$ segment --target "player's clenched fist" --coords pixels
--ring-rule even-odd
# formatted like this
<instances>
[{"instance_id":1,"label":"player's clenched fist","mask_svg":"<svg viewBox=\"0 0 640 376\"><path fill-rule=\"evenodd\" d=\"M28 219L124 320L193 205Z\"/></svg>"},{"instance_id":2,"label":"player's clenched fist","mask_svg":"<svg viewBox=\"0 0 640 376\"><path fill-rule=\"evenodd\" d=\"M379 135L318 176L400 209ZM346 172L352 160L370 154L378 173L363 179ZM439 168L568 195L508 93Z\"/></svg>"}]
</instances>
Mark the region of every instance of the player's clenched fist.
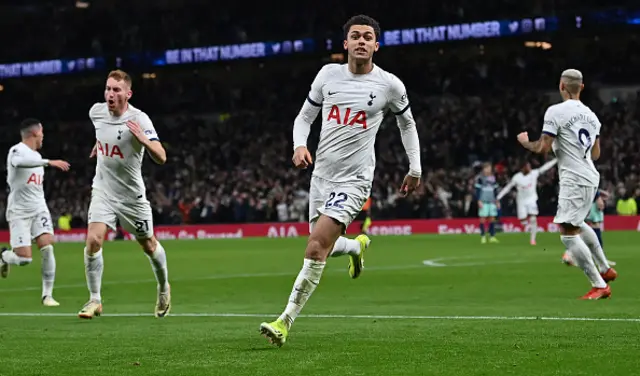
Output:
<instances>
[{"instance_id":1,"label":"player's clenched fist","mask_svg":"<svg viewBox=\"0 0 640 376\"><path fill-rule=\"evenodd\" d=\"M313 163L312 158L307 148L303 146L299 146L301 147L296 148L292 159L294 166L297 168L305 169Z\"/></svg>"},{"instance_id":2,"label":"player's clenched fist","mask_svg":"<svg viewBox=\"0 0 640 376\"><path fill-rule=\"evenodd\" d=\"M420 184L420 177L416 177L408 175L407 174L405 178L404 179L400 189L400 193L402 196L406 196L415 190Z\"/></svg>"},{"instance_id":3,"label":"player's clenched fist","mask_svg":"<svg viewBox=\"0 0 640 376\"><path fill-rule=\"evenodd\" d=\"M70 169L70 165L68 162L61 160L50 160L48 165L54 167L63 171L67 171Z\"/></svg>"},{"instance_id":4,"label":"player's clenched fist","mask_svg":"<svg viewBox=\"0 0 640 376\"><path fill-rule=\"evenodd\" d=\"M517 139L521 144L529 142L529 139L528 132L523 132L517 135Z\"/></svg>"}]
</instances>

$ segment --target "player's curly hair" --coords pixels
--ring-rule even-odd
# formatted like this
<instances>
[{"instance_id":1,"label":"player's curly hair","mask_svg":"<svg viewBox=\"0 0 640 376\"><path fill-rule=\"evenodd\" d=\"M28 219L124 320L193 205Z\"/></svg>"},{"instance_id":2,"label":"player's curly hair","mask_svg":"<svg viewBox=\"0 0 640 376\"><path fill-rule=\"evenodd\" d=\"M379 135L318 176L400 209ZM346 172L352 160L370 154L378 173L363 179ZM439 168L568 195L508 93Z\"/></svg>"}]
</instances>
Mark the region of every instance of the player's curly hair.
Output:
<instances>
[{"instance_id":1,"label":"player's curly hair","mask_svg":"<svg viewBox=\"0 0 640 376\"><path fill-rule=\"evenodd\" d=\"M358 25L362 25L371 26L374 30L376 41L379 41L381 32L380 26L378 22L374 19L366 15L357 15L350 18L343 26L344 37L346 40L351 26Z\"/></svg>"}]
</instances>

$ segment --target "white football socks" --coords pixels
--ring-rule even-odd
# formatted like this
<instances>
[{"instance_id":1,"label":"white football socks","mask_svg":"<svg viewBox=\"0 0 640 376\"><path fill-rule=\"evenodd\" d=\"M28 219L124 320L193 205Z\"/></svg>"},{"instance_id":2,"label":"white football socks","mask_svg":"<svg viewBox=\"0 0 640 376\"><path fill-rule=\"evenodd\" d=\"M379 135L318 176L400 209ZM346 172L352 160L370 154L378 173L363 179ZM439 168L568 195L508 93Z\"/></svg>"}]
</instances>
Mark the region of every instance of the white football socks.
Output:
<instances>
[{"instance_id":1,"label":"white football socks","mask_svg":"<svg viewBox=\"0 0 640 376\"><path fill-rule=\"evenodd\" d=\"M303 266L294 283L293 289L289 298L289 301L284 311L278 318L282 320L289 329L301 311L307 301L318 285L322 275L326 262L321 262L305 258Z\"/></svg>"},{"instance_id":2,"label":"white football socks","mask_svg":"<svg viewBox=\"0 0 640 376\"><path fill-rule=\"evenodd\" d=\"M607 285L598 271L593 261L589 248L579 235L562 235L561 240L568 250L577 266L581 268L591 283L593 287L600 288L605 288Z\"/></svg>"},{"instance_id":3,"label":"white football socks","mask_svg":"<svg viewBox=\"0 0 640 376\"><path fill-rule=\"evenodd\" d=\"M42 297L52 296L53 288L55 279L56 267L56 262L54 254L54 248L52 245L48 245L40 249L41 253L42 263L41 271L42 275Z\"/></svg>"},{"instance_id":4,"label":"white football socks","mask_svg":"<svg viewBox=\"0 0 640 376\"><path fill-rule=\"evenodd\" d=\"M101 285L104 266L103 261L103 253L101 248L97 253L90 255L85 247L84 252L85 271L87 283L90 294L90 299L96 301L101 302Z\"/></svg>"},{"instance_id":5,"label":"white football socks","mask_svg":"<svg viewBox=\"0 0 640 376\"><path fill-rule=\"evenodd\" d=\"M12 265L22 266L30 264L32 262L32 258L30 258L22 257L18 255L12 250L8 250L3 252L2 251L1 258L2 256L2 261L7 264Z\"/></svg>"},{"instance_id":6,"label":"white football socks","mask_svg":"<svg viewBox=\"0 0 640 376\"><path fill-rule=\"evenodd\" d=\"M585 223L580 226L581 232L580 236L588 247L595 262L600 272L601 273L605 273L610 267L603 250L600 244L597 236L595 232L592 227Z\"/></svg>"},{"instance_id":7,"label":"white football socks","mask_svg":"<svg viewBox=\"0 0 640 376\"><path fill-rule=\"evenodd\" d=\"M538 228L537 223L537 218L535 217L531 217L529 221L530 237L530 242L532 242L532 243L536 241L536 237Z\"/></svg>"},{"instance_id":8,"label":"white football socks","mask_svg":"<svg viewBox=\"0 0 640 376\"><path fill-rule=\"evenodd\" d=\"M159 292L163 293L167 292L169 288L168 277L168 273L166 253L163 247L158 240L155 251L151 255L147 254L147 256L149 259L158 284Z\"/></svg>"},{"instance_id":9,"label":"white football socks","mask_svg":"<svg viewBox=\"0 0 640 376\"><path fill-rule=\"evenodd\" d=\"M345 255L354 255L354 256L359 254L361 249L361 245L359 241L340 236L335 243L333 248L330 254L330 257L337 257Z\"/></svg>"}]
</instances>

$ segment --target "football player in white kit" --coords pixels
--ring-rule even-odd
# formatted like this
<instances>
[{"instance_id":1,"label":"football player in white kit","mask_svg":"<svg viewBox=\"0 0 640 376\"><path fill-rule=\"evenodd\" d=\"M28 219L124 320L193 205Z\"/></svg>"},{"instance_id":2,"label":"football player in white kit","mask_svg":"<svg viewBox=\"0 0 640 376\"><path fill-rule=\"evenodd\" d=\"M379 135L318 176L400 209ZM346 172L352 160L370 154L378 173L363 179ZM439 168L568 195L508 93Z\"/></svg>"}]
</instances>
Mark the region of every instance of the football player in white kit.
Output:
<instances>
[{"instance_id":1,"label":"football player in white kit","mask_svg":"<svg viewBox=\"0 0 640 376\"><path fill-rule=\"evenodd\" d=\"M526 161L520 172L514 174L510 181L498 194L497 201L502 198L515 186L517 190L516 202L517 210L517 216L525 228L528 224L530 233L530 245L536 245L537 225L537 215L539 214L537 202L538 198L537 193L537 181L539 176L552 168L558 162L555 158L537 169L532 169L530 162Z\"/></svg>"},{"instance_id":2,"label":"football player in white kit","mask_svg":"<svg viewBox=\"0 0 640 376\"><path fill-rule=\"evenodd\" d=\"M145 149L156 163L163 165L166 161L166 153L148 115L130 104L129 100L132 96L130 75L117 69L108 75L104 95L106 103L97 103L91 107L89 114L96 131L96 143L90 156L97 156L96 174L93 181L91 201L88 213L88 228L84 258L87 283L90 293L90 299L79 312L79 318L90 319L102 313L101 292L101 284L103 271L103 256L102 247L108 228L115 230L117 219L124 229L135 236L149 260L158 283L155 317L163 317L168 314L171 306L171 299L165 250L154 235L152 212L149 202L146 198L146 191L141 171Z\"/></svg>"},{"instance_id":3,"label":"football player in white kit","mask_svg":"<svg viewBox=\"0 0 640 376\"><path fill-rule=\"evenodd\" d=\"M569 69L562 72L559 87L563 102L549 107L544 115L543 136L537 141L531 142L526 131L518 135L518 140L524 147L533 152L543 154L552 149L558 159L559 179L559 188L558 207L554 222L560 225L561 239L575 262L584 272L592 284L592 288L582 299L594 300L611 297L611 290L608 282L615 280L617 276L616 271L610 267L594 231L585 221L590 210L599 184L600 175L592 162L600 157L600 144L599 137L601 125L596 115L580 101L580 94L584 87L582 73L574 69Z\"/></svg>"},{"instance_id":4,"label":"football player in white kit","mask_svg":"<svg viewBox=\"0 0 640 376\"><path fill-rule=\"evenodd\" d=\"M43 186L44 180L44 166L51 166L67 172L70 166L66 161L43 159L38 150L42 147L44 135L42 126L40 121L35 119L25 119L20 125L21 142L11 147L7 157L7 182L10 189L6 214L10 229L10 245L12 249L3 248L0 252L0 274L1 278L7 278L11 265L23 266L32 263L32 243L34 239L41 252L42 262L42 304L46 306L59 306L58 302L52 297L55 277L56 265L53 246L54 240L53 224L49 210L46 203Z\"/></svg>"},{"instance_id":5,"label":"football player in white kit","mask_svg":"<svg viewBox=\"0 0 640 376\"><path fill-rule=\"evenodd\" d=\"M355 279L363 268L363 253L368 245L368 238L364 234L355 240L347 239L341 236L360 211L370 194L376 161L374 146L376 135L387 108L395 114L403 143L409 160L409 170L400 188L400 194L404 196L412 192L420 184L421 170L419 139L404 85L396 76L373 64L372 57L379 47L380 27L375 20L367 16L360 15L351 18L344 26L344 47L348 54L348 64L328 64L322 67L311 85L311 90L294 122L293 137L294 150L293 163L298 168L308 168L312 163L312 157L307 148L307 139L312 124L320 111L322 115L322 126L310 188L309 210L310 214L310 232L302 269L296 279L285 310L275 322L260 324L260 331L276 345L281 346L285 343L291 326L319 282L328 256L350 255L349 275Z\"/></svg>"}]
</instances>

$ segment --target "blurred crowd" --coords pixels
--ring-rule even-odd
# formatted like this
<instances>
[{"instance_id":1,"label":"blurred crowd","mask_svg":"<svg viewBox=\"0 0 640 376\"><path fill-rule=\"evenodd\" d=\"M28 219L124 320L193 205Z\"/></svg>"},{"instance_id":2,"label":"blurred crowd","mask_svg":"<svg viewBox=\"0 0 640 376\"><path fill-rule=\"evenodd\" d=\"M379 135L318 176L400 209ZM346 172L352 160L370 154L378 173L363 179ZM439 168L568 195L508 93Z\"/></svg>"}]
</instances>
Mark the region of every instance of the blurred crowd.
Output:
<instances>
[{"instance_id":1,"label":"blurred crowd","mask_svg":"<svg viewBox=\"0 0 640 376\"><path fill-rule=\"evenodd\" d=\"M483 161L492 161L501 187L529 159L535 168L546 161L524 152L514 137L525 129L535 138L539 135L546 106L558 101L557 84L559 73L570 66L583 70L588 86L582 100L599 116L602 124L602 156L597 165L602 177L600 186L613 194L606 210L614 213L617 200L640 200L639 102L637 93L604 99L597 92L601 86L639 83L640 53L637 36L631 33L613 41L596 38L557 40L551 50L523 48L522 41L503 41L463 47L418 47L381 49L375 63L399 76L407 86L421 141L424 184L412 195L403 199L396 192L409 166L393 116L385 118L376 142L377 164L372 193L374 218L419 218L474 217L477 211L472 185ZM143 170L156 224L257 222L266 221L306 221L310 170L301 171L291 168L292 123L322 62L316 58L278 59L223 66L177 68L157 71L151 80L134 76L132 104L149 114L168 152L168 164L159 167L146 157ZM47 169L45 188L52 216L71 215L73 228L85 225L95 161L88 158L95 139L87 109L102 98L104 75L5 81L0 96L1 151L20 141L16 125L23 117L41 118L45 132L43 156L68 160L73 168L67 173ZM48 34L54 40L38 53L70 56L96 48L112 51L180 47L209 43L215 38L232 43L242 30L248 39L257 39L264 23L235 23L234 36L216 32L230 26L240 10L234 3L214 16L203 11L210 3L194 1L189 6L158 14L159 10L180 5L169 0L120 4L122 0L93 4L87 9L68 9L50 0L53 21L32 29L28 36L41 43L40 35ZM552 11L563 11L578 2L571 0L520 2L508 0L478 4L462 0L427 5L440 17L439 21L487 17L489 12L505 10L504 4L512 4L510 12ZM311 11L300 8L278 14L270 33L314 33L337 29L352 11L348 7L329 15L329 6L299 23L294 17ZM539 179L540 214L552 215L556 209L557 174L555 167ZM515 215L514 192L502 200L502 215ZM5 227L6 190L0 186L0 227ZM319 118L313 127L308 146L313 153L319 134ZM73 20L76 11L96 19L90 31L86 21ZM98 18L100 7L107 7L122 17ZM407 13L418 24L428 23L432 16ZM202 27L195 33L180 27L187 19ZM384 10L393 4L371 4L379 14L395 14ZM147 25L155 16L159 27L150 34ZM12 11L24 11L29 2L14 6ZM581 6L596 6L596 1L580 1ZM105 25L107 19L119 21L115 26ZM269 4L257 4L256 12ZM60 29L52 34L52 24ZM30 46L23 38L20 45ZM0 158L4 170L4 152Z\"/></svg>"},{"instance_id":2,"label":"blurred crowd","mask_svg":"<svg viewBox=\"0 0 640 376\"><path fill-rule=\"evenodd\" d=\"M469 0L454 0L435 2L412 0L404 1L401 7L392 2L370 2L366 4L333 0L326 0L320 5L311 7L306 3L288 3L284 8L268 2L257 2L248 7L242 3L227 2L223 5L205 0L165 0L109 1L87 0L73 1L69 0L19 1L11 0L0 5L0 34L9 35L21 30L19 37L6 38L0 51L0 61L13 61L17 57L29 60L65 57L107 56L144 51L162 51L167 49L203 46L225 43L231 44L253 41L307 37L322 38L339 33L339 27L350 17L356 14L365 13L377 18L385 29L516 17L548 16L594 8L636 6L631 0L613 0L605 2L593 0L494 0L481 2Z\"/></svg>"},{"instance_id":3,"label":"blurred crowd","mask_svg":"<svg viewBox=\"0 0 640 376\"><path fill-rule=\"evenodd\" d=\"M278 101L263 103L259 110L246 106L243 111L151 116L170 157L167 164L159 167L147 158L143 169L149 197L154 207L156 224L280 221L305 221L307 216L307 199L310 171L298 171L291 167L291 122L304 95L300 95L279 112ZM499 96L461 96L450 94L431 96L412 95L411 99L421 141L423 168L423 183L416 193L405 199L396 194L408 165L394 117L386 118L377 137L377 167L372 193L374 218L431 218L476 216L476 207L473 198L473 181L482 161L493 161L499 184L504 186L525 160L530 160L535 167L544 162L524 152L514 139L518 131L529 130L534 135L539 133L542 116L549 101L547 96L536 94L521 94L514 90L506 90ZM49 169L46 176L46 192L53 216L69 213L74 217L73 225L81 227L86 217L95 162L87 158L94 141L93 127L88 120L45 123L45 146L42 152L47 157L68 159L72 165L71 173L63 173ZM637 168L640 164L638 149L638 97L634 96L606 104L592 98L589 104L602 120L602 159L597 163L602 176L602 188L613 193L612 206L620 195L629 195L640 198L640 187ZM539 179L540 209L543 215L554 214L557 176L553 169ZM513 194L503 199L503 215L515 215ZM315 124L310 139L310 150L315 150L320 126ZM19 139L16 129L2 144L4 150ZM5 196L0 193L0 219L4 213Z\"/></svg>"}]
</instances>

